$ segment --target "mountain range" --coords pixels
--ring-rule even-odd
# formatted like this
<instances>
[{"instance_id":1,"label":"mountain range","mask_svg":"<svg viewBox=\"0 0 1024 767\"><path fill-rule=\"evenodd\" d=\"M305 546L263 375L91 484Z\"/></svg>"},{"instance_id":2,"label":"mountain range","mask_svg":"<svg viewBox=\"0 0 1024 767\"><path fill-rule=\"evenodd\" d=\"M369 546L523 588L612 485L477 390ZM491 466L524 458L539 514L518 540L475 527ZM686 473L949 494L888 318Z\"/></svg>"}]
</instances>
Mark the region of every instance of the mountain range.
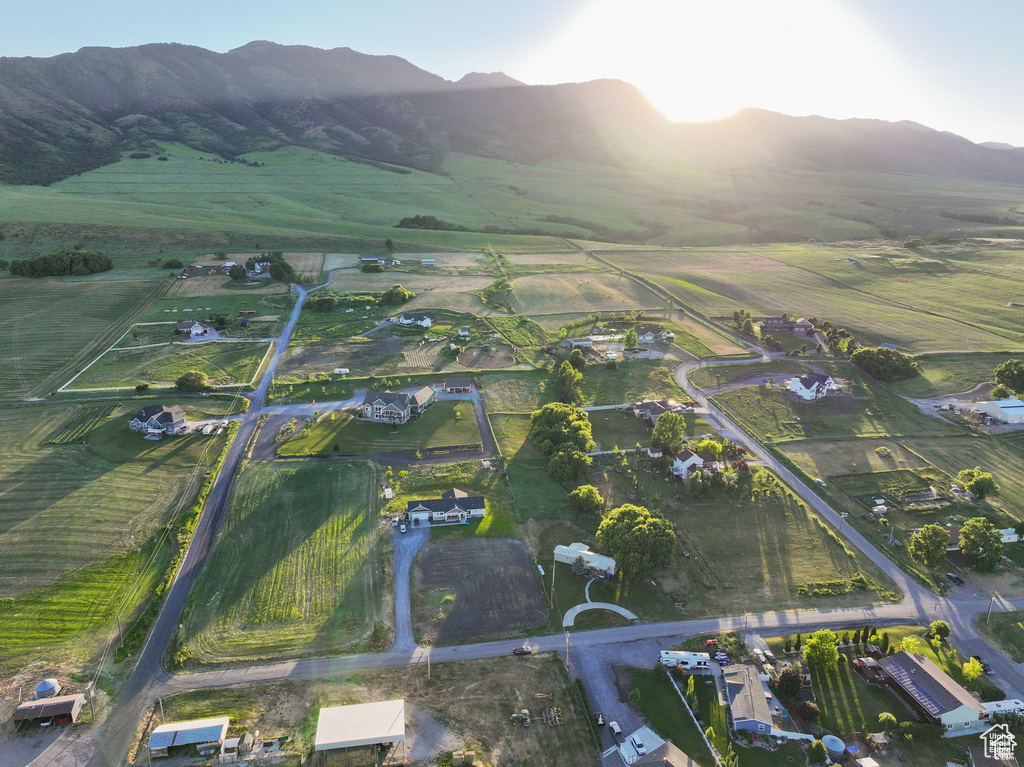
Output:
<instances>
[{"instance_id":1,"label":"mountain range","mask_svg":"<svg viewBox=\"0 0 1024 767\"><path fill-rule=\"evenodd\" d=\"M982 145L914 123L794 117L754 109L708 123L671 123L655 110L633 85L612 80L545 86L527 86L502 73L471 73L455 83L425 71L396 56L370 56L345 48L327 50L259 41L222 54L181 44L155 44L119 49L93 47L49 58L0 58L0 181L19 184L46 184L118 160L121 152L143 150L171 140L226 157L292 145L374 162L440 172L450 151L528 164L555 157L611 164L639 161L723 171L754 167L780 167L811 170L872 170L1024 184L1024 150L996 144Z\"/></svg>"}]
</instances>

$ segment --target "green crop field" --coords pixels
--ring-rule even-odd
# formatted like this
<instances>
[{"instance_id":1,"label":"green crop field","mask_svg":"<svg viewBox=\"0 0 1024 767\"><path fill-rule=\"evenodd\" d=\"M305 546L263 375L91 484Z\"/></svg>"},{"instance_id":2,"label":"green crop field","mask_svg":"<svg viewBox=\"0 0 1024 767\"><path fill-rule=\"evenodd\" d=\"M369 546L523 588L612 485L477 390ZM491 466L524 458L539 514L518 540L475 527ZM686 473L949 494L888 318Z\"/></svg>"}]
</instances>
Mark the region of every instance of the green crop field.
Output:
<instances>
[{"instance_id":1,"label":"green crop field","mask_svg":"<svg viewBox=\"0 0 1024 767\"><path fill-rule=\"evenodd\" d=\"M125 616L149 594L169 561L170 547L162 527L191 504L204 475L224 444L224 438L178 437L151 443L127 429L127 419L140 405L118 406L109 417L100 418L100 408L61 404L0 408L0 546L5 554L0 559L0 661L36 659L61 647L76 658L92 652L98 632L109 631L117 608ZM51 444L70 432L75 438L62 444Z\"/></svg>"},{"instance_id":2,"label":"green crop field","mask_svg":"<svg viewBox=\"0 0 1024 767\"><path fill-rule=\"evenodd\" d=\"M593 273L589 274L570 273L566 274L546 273L519 277L513 281L511 303L517 312L526 315L571 312L614 311L618 312L639 309L649 309L665 305L664 301L656 296L649 290L626 277L618 275Z\"/></svg>"},{"instance_id":3,"label":"green crop field","mask_svg":"<svg viewBox=\"0 0 1024 767\"><path fill-rule=\"evenodd\" d=\"M950 246L945 256L926 257L920 254L868 244L862 248L823 245L775 246L708 252L665 253L608 251L601 255L618 266L645 274L683 302L708 315L731 315L735 309L746 309L757 315L788 313L827 320L849 329L863 345L891 342L914 353L1021 349L1024 337L1020 330L1020 309L1005 306L1020 296L1020 278L987 271L990 253L966 254ZM847 256L856 256L858 264L847 262Z\"/></svg>"},{"instance_id":4,"label":"green crop field","mask_svg":"<svg viewBox=\"0 0 1024 767\"><path fill-rule=\"evenodd\" d=\"M377 511L377 470L367 462L249 463L242 472L219 539L191 595L175 655L180 664L228 663L382 648L387 645L387 626L394 622L384 559L390 547L390 529L379 525Z\"/></svg>"},{"instance_id":5,"label":"green crop field","mask_svg":"<svg viewBox=\"0 0 1024 767\"><path fill-rule=\"evenodd\" d=\"M0 384L7 398L44 394L55 390L82 367L115 342L131 326L133 318L150 302L166 289L166 284L154 281L78 282L21 278L0 279L0 331L5 341L0 357Z\"/></svg>"},{"instance_id":6,"label":"green crop field","mask_svg":"<svg viewBox=\"0 0 1024 767\"><path fill-rule=\"evenodd\" d=\"M256 376L272 344L261 342L210 342L199 344L171 344L139 349L116 349L108 351L71 383L67 390L71 391L110 387L132 387L141 382L159 386L170 386L185 372L196 370L206 373L209 378L209 384L215 386L245 386L250 384Z\"/></svg>"},{"instance_id":7,"label":"green crop field","mask_svg":"<svg viewBox=\"0 0 1024 767\"><path fill-rule=\"evenodd\" d=\"M993 381L995 367L1009 359L1023 357L1022 352L997 354L971 353L952 355L924 355L916 358L920 375L913 378L897 382L891 385L894 390L903 395L918 398L930 397L965 392L980 384Z\"/></svg>"},{"instance_id":8,"label":"green crop field","mask_svg":"<svg viewBox=\"0 0 1024 767\"><path fill-rule=\"evenodd\" d=\"M406 424L395 426L358 419L347 413L323 414L314 425L305 428L278 448L278 454L286 457L333 454L360 455L480 444L480 435L471 403L466 401L439 401L432 405L417 419Z\"/></svg>"}]
</instances>

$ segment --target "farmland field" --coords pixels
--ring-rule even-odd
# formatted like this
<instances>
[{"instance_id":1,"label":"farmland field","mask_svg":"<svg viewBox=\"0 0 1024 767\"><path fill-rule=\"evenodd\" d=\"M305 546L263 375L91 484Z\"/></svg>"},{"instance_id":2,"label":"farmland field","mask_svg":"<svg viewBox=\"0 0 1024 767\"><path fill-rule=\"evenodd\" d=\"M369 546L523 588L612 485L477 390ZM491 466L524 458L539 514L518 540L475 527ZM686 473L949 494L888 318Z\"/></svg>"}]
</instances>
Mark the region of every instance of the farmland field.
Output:
<instances>
[{"instance_id":1,"label":"farmland field","mask_svg":"<svg viewBox=\"0 0 1024 767\"><path fill-rule=\"evenodd\" d=\"M968 350L989 351L1021 348L1024 336L1020 331L1020 310L1004 306L1019 295L1020 284L1004 275L984 275L967 258L962 261L930 259L904 254L868 257L877 246L865 245L864 252L847 248L809 245L764 247L757 250L666 253L610 251L603 255L616 265L644 273L684 303L708 315L730 315L735 309L745 309L757 315L777 315L783 312L829 320L852 331L863 346L891 342L914 353ZM847 256L858 256L859 264L847 263Z\"/></svg>"},{"instance_id":2,"label":"farmland field","mask_svg":"<svg viewBox=\"0 0 1024 767\"><path fill-rule=\"evenodd\" d=\"M221 535L192 593L175 655L179 663L228 663L265 658L295 657L343 651L382 649L394 616L383 566L391 541L378 522L376 469L366 462L249 463L241 474Z\"/></svg>"},{"instance_id":3,"label":"farmland field","mask_svg":"<svg viewBox=\"0 0 1024 767\"><path fill-rule=\"evenodd\" d=\"M431 643L443 643L499 634L513 634L538 627L547 621L548 611L540 589L540 584L525 547L517 541L503 539L449 540L431 543L418 553L413 576L414 591L412 596L415 628L418 637Z\"/></svg>"},{"instance_id":4,"label":"farmland field","mask_svg":"<svg viewBox=\"0 0 1024 767\"><path fill-rule=\"evenodd\" d=\"M979 384L987 383L993 380L995 367L1009 359L1022 357L1021 352L998 354L970 353L951 355L924 355L916 358L920 375L915 377L891 384L893 389L903 395L918 398L922 398L966 392Z\"/></svg>"},{"instance_id":5,"label":"farmland field","mask_svg":"<svg viewBox=\"0 0 1024 767\"><path fill-rule=\"evenodd\" d=\"M0 332L5 340L0 356L0 384L7 398L44 394L54 390L93 358L115 342L131 326L133 318L166 289L166 284L155 281L145 282L136 281L78 282L21 278L0 279Z\"/></svg>"},{"instance_id":6,"label":"farmland field","mask_svg":"<svg viewBox=\"0 0 1024 767\"><path fill-rule=\"evenodd\" d=\"M260 342L209 342L200 344L171 344L141 349L116 349L107 352L69 385L68 391L108 387L128 388L144 382L159 386L170 386L185 372L195 370L206 373L212 386L228 387L249 385L255 377L272 344Z\"/></svg>"},{"instance_id":7,"label":"farmland field","mask_svg":"<svg viewBox=\"0 0 1024 767\"><path fill-rule=\"evenodd\" d=\"M203 297L250 296L253 301L268 296L289 294L290 285L270 280L261 280L255 285L243 285L225 275L211 276L204 275L185 279L174 280L166 296L181 299Z\"/></svg>"},{"instance_id":8,"label":"farmland field","mask_svg":"<svg viewBox=\"0 0 1024 767\"><path fill-rule=\"evenodd\" d=\"M698 368L689 374L689 381L701 389L710 389L748 377L772 375L790 377L794 375L803 375L810 371L807 367L795 361L783 360L774 360L766 363L760 362L748 364L730 364L707 366Z\"/></svg>"},{"instance_id":9,"label":"farmland field","mask_svg":"<svg viewBox=\"0 0 1024 767\"><path fill-rule=\"evenodd\" d=\"M429 407L418 419L399 426L356 419L348 413L324 414L314 426L307 427L279 447L277 452L283 456L328 455L334 453L345 455L360 455L479 444L480 437L472 405L469 401L439 401Z\"/></svg>"},{"instance_id":10,"label":"farmland field","mask_svg":"<svg viewBox=\"0 0 1024 767\"><path fill-rule=\"evenodd\" d=\"M395 309L395 312L428 309L446 309L457 312L471 312L478 315L489 315L495 312L483 304L480 298L470 291L481 290L492 282L494 278L487 276L445 275L389 271L382 273L364 273L358 270L336 272L328 288L335 292L381 292L398 283L417 294L411 301Z\"/></svg>"},{"instance_id":11,"label":"farmland field","mask_svg":"<svg viewBox=\"0 0 1024 767\"><path fill-rule=\"evenodd\" d=\"M223 438L179 437L150 443L127 429L127 419L139 405L117 407L109 417L101 417L98 407L83 407L67 404L0 409L0 545L4 552L0 564L0 626L0 663L31 652L62 647L75 657L90 652L98 631L107 630L118 607L124 615L149 594L170 559L170 548L162 526L190 505L203 477L224 444ZM52 444L68 427L75 429L73 443Z\"/></svg>"},{"instance_id":12,"label":"farmland field","mask_svg":"<svg viewBox=\"0 0 1024 767\"><path fill-rule=\"evenodd\" d=\"M664 305L664 301L642 286L627 278L616 275L595 273L578 274L545 273L516 278L513 283L513 304L517 312L527 315L565 312L626 311L637 309L650 309Z\"/></svg>"},{"instance_id":13,"label":"farmland field","mask_svg":"<svg viewBox=\"0 0 1024 767\"><path fill-rule=\"evenodd\" d=\"M202 322L209 322L209 315L223 314L235 319L238 311L255 310L258 316L272 318L278 321L285 321L296 300L295 294L265 291L220 293L215 295L202 295L181 294L172 289L169 295L152 302L140 317L141 322L156 322L196 320ZM184 281L178 280L173 283L174 289L193 280L217 279L201 277Z\"/></svg>"}]
</instances>

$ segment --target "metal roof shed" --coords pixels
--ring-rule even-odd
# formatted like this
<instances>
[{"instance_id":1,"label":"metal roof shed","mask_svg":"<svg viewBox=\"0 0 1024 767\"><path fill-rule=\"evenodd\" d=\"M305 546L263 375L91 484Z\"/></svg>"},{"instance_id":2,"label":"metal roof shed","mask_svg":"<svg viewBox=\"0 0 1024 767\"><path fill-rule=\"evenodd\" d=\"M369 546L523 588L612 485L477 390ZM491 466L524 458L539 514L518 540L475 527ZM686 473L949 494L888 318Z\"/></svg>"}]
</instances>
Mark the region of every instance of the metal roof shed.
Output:
<instances>
[{"instance_id":1,"label":"metal roof shed","mask_svg":"<svg viewBox=\"0 0 1024 767\"><path fill-rule=\"evenodd\" d=\"M405 741L405 703L404 699L325 708L320 709L315 739L315 751L322 751Z\"/></svg>"},{"instance_id":2,"label":"metal roof shed","mask_svg":"<svg viewBox=\"0 0 1024 767\"><path fill-rule=\"evenodd\" d=\"M218 717L162 724L155 728L151 735L148 745L152 756L158 756L167 755L169 748L182 746L215 743L222 747L230 721L229 717Z\"/></svg>"}]
</instances>

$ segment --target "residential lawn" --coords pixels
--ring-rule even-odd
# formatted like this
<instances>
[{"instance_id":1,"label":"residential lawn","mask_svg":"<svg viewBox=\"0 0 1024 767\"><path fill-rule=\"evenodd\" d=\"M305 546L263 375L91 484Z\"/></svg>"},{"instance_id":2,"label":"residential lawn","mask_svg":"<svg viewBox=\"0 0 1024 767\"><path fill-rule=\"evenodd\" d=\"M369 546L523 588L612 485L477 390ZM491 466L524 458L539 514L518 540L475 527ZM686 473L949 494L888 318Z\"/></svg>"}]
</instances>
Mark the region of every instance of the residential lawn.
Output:
<instances>
[{"instance_id":1,"label":"residential lawn","mask_svg":"<svg viewBox=\"0 0 1024 767\"><path fill-rule=\"evenodd\" d=\"M307 427L278 447L278 454L287 457L336 454L345 455L362 455L480 444L480 436L471 402L465 401L438 401L416 419L405 424L394 426L356 418L348 413L334 411L321 415L313 425Z\"/></svg>"},{"instance_id":2,"label":"residential lawn","mask_svg":"<svg viewBox=\"0 0 1024 767\"><path fill-rule=\"evenodd\" d=\"M259 342L209 342L198 344L174 344L142 349L115 349L104 354L68 387L68 391L110 387L129 388L141 383L148 383L153 386L171 386L183 373L195 370L205 373L211 386L228 387L251 385L273 345Z\"/></svg>"},{"instance_id":3,"label":"residential lawn","mask_svg":"<svg viewBox=\"0 0 1024 767\"><path fill-rule=\"evenodd\" d=\"M530 429L530 416L525 414L509 414L497 413L489 416L494 434L505 461L505 467L508 474L516 517L520 523L532 518L568 518L571 513L566 501L567 489L550 477L547 468L550 460L534 448L526 439Z\"/></svg>"},{"instance_id":4,"label":"residential lawn","mask_svg":"<svg viewBox=\"0 0 1024 767\"><path fill-rule=\"evenodd\" d=\"M144 402L82 407L73 403L0 408L0 549L0 665L17 665L47 657L60 657L76 662L91 655L99 641L108 639L119 609L124 624L135 609L149 599L170 561L174 548L168 524L192 505L206 472L212 467L225 443L225 437L185 436L151 442L128 430L127 420Z\"/></svg>"},{"instance_id":5,"label":"residential lawn","mask_svg":"<svg viewBox=\"0 0 1024 767\"><path fill-rule=\"evenodd\" d=\"M775 360L768 362L753 362L749 364L727 364L702 366L692 371L688 377L690 382L701 389L710 389L747 377L770 375L776 375L790 377L794 375L802 375L809 372L807 367L794 361L782 360Z\"/></svg>"},{"instance_id":6,"label":"residential lawn","mask_svg":"<svg viewBox=\"0 0 1024 767\"><path fill-rule=\"evenodd\" d=\"M586 602L585 589L588 579L574 574L569 565L554 562L554 549L556 545L568 545L575 542L585 543L594 551L604 553L593 534L585 532L579 527L566 521L547 525L537 538L536 560L546 571L542 579L545 596L549 601L551 613L550 618L552 630L561 631L563 614L571 607ZM629 579L620 574L610 579L596 580L590 586L591 601L607 602L625 607L645 621L665 621L678 620L680 616L666 595L648 579ZM614 613L594 611L581 614L574 625L576 630L598 626L588 626L587 621L601 621L606 623ZM621 616L614 616L612 625L622 625Z\"/></svg>"},{"instance_id":7,"label":"residential lawn","mask_svg":"<svg viewBox=\"0 0 1024 767\"><path fill-rule=\"evenodd\" d=\"M317 402L342 401L349 399L353 396L355 385L365 385L365 381L356 381L352 379L343 379L338 377L318 378L314 380L293 383L283 382L275 375L274 381L268 390L267 403L275 405Z\"/></svg>"},{"instance_id":8,"label":"residential lawn","mask_svg":"<svg viewBox=\"0 0 1024 767\"><path fill-rule=\"evenodd\" d=\"M1021 358L1021 352L996 354L988 353L939 354L921 355L915 358L920 375L901 381L895 382L890 386L897 392L906 396L921 398L953 394L968 391L978 384L992 382L995 368L1010 358Z\"/></svg>"},{"instance_id":9,"label":"residential lawn","mask_svg":"<svg viewBox=\"0 0 1024 767\"><path fill-rule=\"evenodd\" d=\"M482 394L488 413L529 413L552 401L553 397L549 390L551 382L551 376L541 371L517 371L513 372L487 372L474 377L478 390Z\"/></svg>"},{"instance_id":10,"label":"residential lawn","mask_svg":"<svg viewBox=\"0 0 1024 767\"><path fill-rule=\"evenodd\" d=\"M0 387L7 399L44 395L57 389L89 362L116 342L146 305L166 290L166 284L154 281L73 282L61 279L0 278L0 334L5 339L4 364L0 366Z\"/></svg>"},{"instance_id":11,"label":"residential lawn","mask_svg":"<svg viewBox=\"0 0 1024 767\"><path fill-rule=\"evenodd\" d=\"M628 360L620 362L616 370L609 370L602 365L588 365L583 372L583 379L580 385L584 406L623 404L652 399L673 399L680 402L690 401L689 397L674 379L673 374L678 364L670 360Z\"/></svg>"},{"instance_id":12,"label":"residential lawn","mask_svg":"<svg viewBox=\"0 0 1024 767\"><path fill-rule=\"evenodd\" d=\"M410 500L437 498L444 492L454 488L462 490L471 495L483 495L487 500L487 516L481 520L473 520L467 525L431 526L431 534L433 538L452 537L479 537L518 538L518 530L512 506L511 495L507 481L502 478L500 471L483 468L480 461L471 461L450 464L413 466L406 470L393 472L392 486L396 491L394 497L386 506L388 513L404 512Z\"/></svg>"},{"instance_id":13,"label":"residential lawn","mask_svg":"<svg viewBox=\"0 0 1024 767\"><path fill-rule=\"evenodd\" d=\"M826 479L838 475L853 475L861 472L870 473L906 469L912 470L934 468L928 461L898 441L881 439L857 439L830 441L812 441L788 442L778 448L782 452L809 476Z\"/></svg>"},{"instance_id":14,"label":"residential lawn","mask_svg":"<svg viewBox=\"0 0 1024 767\"><path fill-rule=\"evenodd\" d=\"M671 741L681 750L704 767L713 767L715 762L694 722L687 712L668 675L656 670L642 669L635 672L633 678L633 686L638 689L640 694L639 707L650 727L662 737ZM693 677L698 685L703 686L703 677Z\"/></svg>"},{"instance_id":15,"label":"residential lawn","mask_svg":"<svg viewBox=\"0 0 1024 767\"><path fill-rule=\"evenodd\" d=\"M801 400L778 387L743 387L716 395L713 400L758 440L781 442L805 439L829 439L861 437L926 436L960 436L964 432L957 427L923 415L916 408L880 386L870 383L851 367L825 365L826 372L838 378L853 380L850 397L835 395L809 402Z\"/></svg>"},{"instance_id":16,"label":"residential lawn","mask_svg":"<svg viewBox=\"0 0 1024 767\"><path fill-rule=\"evenodd\" d=\"M976 621L975 626L992 641L1015 662L1024 664L1024 611L1008 611L1004 612L993 612L987 620L979 617Z\"/></svg>"},{"instance_id":17,"label":"residential lawn","mask_svg":"<svg viewBox=\"0 0 1024 767\"><path fill-rule=\"evenodd\" d=\"M638 443L643 447L651 446L650 432L646 425L630 411L608 410L590 411L589 416L594 440L598 450L611 450L615 448L633 450Z\"/></svg>"},{"instance_id":18,"label":"residential lawn","mask_svg":"<svg viewBox=\"0 0 1024 767\"><path fill-rule=\"evenodd\" d=\"M178 665L252 662L256 660L384 649L388 643L393 611L385 565L390 547L390 527L381 526L377 512L377 470L371 462L330 462L250 462L242 471L218 541L191 594L173 656Z\"/></svg>"}]
</instances>

